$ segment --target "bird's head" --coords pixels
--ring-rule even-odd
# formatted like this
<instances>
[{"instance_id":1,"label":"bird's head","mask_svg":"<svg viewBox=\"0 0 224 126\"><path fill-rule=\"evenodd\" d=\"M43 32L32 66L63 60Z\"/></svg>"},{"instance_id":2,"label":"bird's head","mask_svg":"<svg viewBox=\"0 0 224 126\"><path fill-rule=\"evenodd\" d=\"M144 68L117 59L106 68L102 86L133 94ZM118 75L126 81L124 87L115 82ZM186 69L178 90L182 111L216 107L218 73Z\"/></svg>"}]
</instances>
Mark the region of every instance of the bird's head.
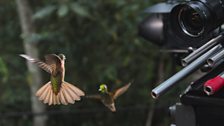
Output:
<instances>
[{"instance_id":1,"label":"bird's head","mask_svg":"<svg viewBox=\"0 0 224 126\"><path fill-rule=\"evenodd\" d=\"M64 54L59 54L58 56L62 59L60 60L65 60L66 58Z\"/></svg>"},{"instance_id":2,"label":"bird's head","mask_svg":"<svg viewBox=\"0 0 224 126\"><path fill-rule=\"evenodd\" d=\"M105 84L101 84L99 90L101 93L105 93L108 92L107 85Z\"/></svg>"}]
</instances>

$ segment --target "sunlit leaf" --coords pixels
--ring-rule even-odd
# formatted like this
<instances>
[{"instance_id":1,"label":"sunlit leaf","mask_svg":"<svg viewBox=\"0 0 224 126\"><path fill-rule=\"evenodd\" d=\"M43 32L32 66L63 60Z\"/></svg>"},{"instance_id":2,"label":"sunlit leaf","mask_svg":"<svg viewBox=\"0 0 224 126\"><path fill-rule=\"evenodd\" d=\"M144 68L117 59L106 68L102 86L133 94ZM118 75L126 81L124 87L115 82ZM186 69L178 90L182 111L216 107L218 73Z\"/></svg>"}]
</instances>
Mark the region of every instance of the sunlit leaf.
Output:
<instances>
[{"instance_id":1,"label":"sunlit leaf","mask_svg":"<svg viewBox=\"0 0 224 126\"><path fill-rule=\"evenodd\" d=\"M57 12L57 13L59 17L63 17L67 15L69 10L68 6L64 4L60 6Z\"/></svg>"},{"instance_id":2,"label":"sunlit leaf","mask_svg":"<svg viewBox=\"0 0 224 126\"><path fill-rule=\"evenodd\" d=\"M45 17L50 15L56 10L56 6L50 5L48 6L47 6L39 10L33 15L33 19L41 19L45 18Z\"/></svg>"},{"instance_id":3,"label":"sunlit leaf","mask_svg":"<svg viewBox=\"0 0 224 126\"><path fill-rule=\"evenodd\" d=\"M81 5L77 3L72 3L71 6L70 5L72 11L78 15L84 17L90 17L90 15L86 8Z\"/></svg>"}]
</instances>

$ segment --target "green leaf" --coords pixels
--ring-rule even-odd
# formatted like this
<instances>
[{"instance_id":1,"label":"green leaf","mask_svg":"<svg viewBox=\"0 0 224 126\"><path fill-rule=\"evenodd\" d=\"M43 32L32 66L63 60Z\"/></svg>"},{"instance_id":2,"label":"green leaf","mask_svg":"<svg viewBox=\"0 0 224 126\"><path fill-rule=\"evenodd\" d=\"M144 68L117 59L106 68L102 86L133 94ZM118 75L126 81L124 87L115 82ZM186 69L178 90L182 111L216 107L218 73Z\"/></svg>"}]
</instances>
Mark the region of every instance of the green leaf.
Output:
<instances>
[{"instance_id":1,"label":"green leaf","mask_svg":"<svg viewBox=\"0 0 224 126\"><path fill-rule=\"evenodd\" d=\"M56 10L56 6L50 5L48 6L47 6L39 10L33 15L33 19L42 19L50 15Z\"/></svg>"},{"instance_id":2,"label":"green leaf","mask_svg":"<svg viewBox=\"0 0 224 126\"><path fill-rule=\"evenodd\" d=\"M68 6L64 4L60 6L57 12L57 13L59 17L63 17L67 15L68 13L69 8L68 7Z\"/></svg>"},{"instance_id":3,"label":"green leaf","mask_svg":"<svg viewBox=\"0 0 224 126\"><path fill-rule=\"evenodd\" d=\"M86 8L85 8L81 5L77 3L72 3L71 6L70 5L72 11L78 15L84 17L90 17L90 15Z\"/></svg>"}]
</instances>

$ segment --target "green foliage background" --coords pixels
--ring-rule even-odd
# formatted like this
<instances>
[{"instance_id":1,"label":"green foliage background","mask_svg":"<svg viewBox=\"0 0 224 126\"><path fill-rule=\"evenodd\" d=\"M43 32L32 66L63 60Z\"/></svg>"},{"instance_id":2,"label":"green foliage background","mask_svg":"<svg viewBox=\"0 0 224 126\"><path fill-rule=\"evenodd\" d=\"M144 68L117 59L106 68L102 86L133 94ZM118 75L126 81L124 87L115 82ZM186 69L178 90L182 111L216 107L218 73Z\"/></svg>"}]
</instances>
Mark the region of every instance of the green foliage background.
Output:
<instances>
[{"instance_id":1,"label":"green foliage background","mask_svg":"<svg viewBox=\"0 0 224 126\"><path fill-rule=\"evenodd\" d=\"M38 47L42 56L49 53L63 53L67 56L66 67L66 80L71 83L75 84L89 94L93 94L98 93L97 90L100 83L107 83L110 88L114 89L134 80L134 82L128 92L117 101L118 112L114 113L109 112L100 102L83 99L83 100L73 105L65 106L55 106L47 107L48 111L43 114L48 114L48 126L56 125L61 126L77 125L82 126L144 126L152 100L149 94L151 87L151 83L154 83L156 78L155 71L157 64L156 60L159 56L158 48L150 43L143 40L137 34L137 28L138 24L143 18L142 12L145 8L158 1L134 0L61 0L57 1L49 0L29 0L34 12L33 19L35 22L37 33L30 38L39 41ZM29 78L25 61L17 54L24 53L20 26L15 1L11 0L1 0L0 5L0 80L0 126L28 126L32 125L32 116L30 105L30 94L28 82ZM154 125L168 125L168 119L164 117L164 112L170 104L164 97L162 104L156 108L156 115ZM170 60L167 58L167 67L165 72L169 72ZM47 82L49 75L43 72L44 81Z\"/></svg>"}]
</instances>

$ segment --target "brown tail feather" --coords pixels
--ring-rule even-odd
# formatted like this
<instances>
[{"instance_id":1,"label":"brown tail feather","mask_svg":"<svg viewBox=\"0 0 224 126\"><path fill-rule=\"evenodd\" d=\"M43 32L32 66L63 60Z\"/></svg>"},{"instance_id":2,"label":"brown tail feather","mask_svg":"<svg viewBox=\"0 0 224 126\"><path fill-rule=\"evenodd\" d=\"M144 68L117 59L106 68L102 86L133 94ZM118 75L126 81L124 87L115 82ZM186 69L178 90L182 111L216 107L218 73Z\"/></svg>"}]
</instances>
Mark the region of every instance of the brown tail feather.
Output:
<instances>
[{"instance_id":1,"label":"brown tail feather","mask_svg":"<svg viewBox=\"0 0 224 126\"><path fill-rule=\"evenodd\" d=\"M45 91L48 86L48 83L51 83L49 82L43 86L37 91L36 95L38 96L42 94L43 92L44 91Z\"/></svg>"},{"instance_id":2,"label":"brown tail feather","mask_svg":"<svg viewBox=\"0 0 224 126\"><path fill-rule=\"evenodd\" d=\"M48 105L52 105L53 101L53 94L54 94L52 90L53 89L48 90L50 91L50 96L48 101Z\"/></svg>"},{"instance_id":3,"label":"brown tail feather","mask_svg":"<svg viewBox=\"0 0 224 126\"><path fill-rule=\"evenodd\" d=\"M61 103L60 102L60 98L58 94L56 97L56 104L60 105Z\"/></svg>"},{"instance_id":4,"label":"brown tail feather","mask_svg":"<svg viewBox=\"0 0 224 126\"><path fill-rule=\"evenodd\" d=\"M65 100L69 103L73 104L73 103L76 101L72 99L68 93L67 90L63 84L62 85L61 91L64 96Z\"/></svg>"},{"instance_id":5,"label":"brown tail feather","mask_svg":"<svg viewBox=\"0 0 224 126\"><path fill-rule=\"evenodd\" d=\"M73 100L78 100L76 101L80 100L80 97L75 93L74 93L72 89L71 90L67 84L62 85L66 87L64 88L66 88L69 95L70 95Z\"/></svg>"},{"instance_id":6,"label":"brown tail feather","mask_svg":"<svg viewBox=\"0 0 224 126\"><path fill-rule=\"evenodd\" d=\"M51 96L52 91L48 91L48 95L47 96L43 101L45 104L48 103L49 100Z\"/></svg>"},{"instance_id":7,"label":"brown tail feather","mask_svg":"<svg viewBox=\"0 0 224 126\"><path fill-rule=\"evenodd\" d=\"M52 87L48 86L44 89L46 90L42 90L44 91L40 94L39 99L39 100L43 100L46 99L47 96L49 92L48 90L52 90L50 88Z\"/></svg>"},{"instance_id":8,"label":"brown tail feather","mask_svg":"<svg viewBox=\"0 0 224 126\"><path fill-rule=\"evenodd\" d=\"M85 93L83 91L76 87L71 84L70 84L67 82L65 82L66 86L70 88L73 92L79 96L85 96Z\"/></svg>"},{"instance_id":9,"label":"brown tail feather","mask_svg":"<svg viewBox=\"0 0 224 126\"><path fill-rule=\"evenodd\" d=\"M67 105L68 104L64 97L63 93L62 92L61 90L59 93L58 93L60 97L58 98L60 98L60 102L64 105Z\"/></svg>"},{"instance_id":10,"label":"brown tail feather","mask_svg":"<svg viewBox=\"0 0 224 126\"><path fill-rule=\"evenodd\" d=\"M37 91L36 96L40 98L38 99L44 102L43 103L50 105L57 105L61 104L66 105L70 103L73 104L76 102L74 101L78 101L80 100L80 96L84 96L85 95L83 91L69 83L65 82L62 83L60 91L56 94L53 92L51 83L49 82L48 82Z\"/></svg>"}]
</instances>

